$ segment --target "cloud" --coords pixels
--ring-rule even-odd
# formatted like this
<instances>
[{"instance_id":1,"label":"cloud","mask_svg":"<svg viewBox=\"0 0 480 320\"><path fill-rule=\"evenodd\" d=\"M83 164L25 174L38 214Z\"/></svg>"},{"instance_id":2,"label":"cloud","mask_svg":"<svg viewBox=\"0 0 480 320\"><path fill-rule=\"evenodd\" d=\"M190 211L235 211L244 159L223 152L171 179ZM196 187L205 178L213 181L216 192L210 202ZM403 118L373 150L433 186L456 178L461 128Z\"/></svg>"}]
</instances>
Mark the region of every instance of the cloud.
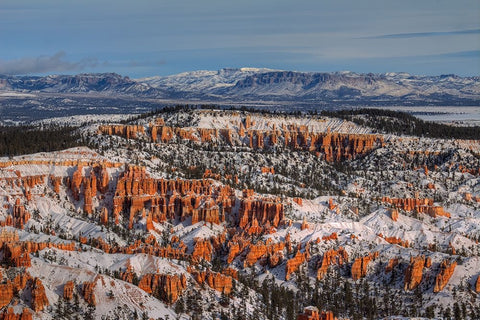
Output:
<instances>
[{"instance_id":1,"label":"cloud","mask_svg":"<svg viewBox=\"0 0 480 320\"><path fill-rule=\"evenodd\" d=\"M444 32L426 32L408 33L388 34L376 36L366 37L361 38L363 39L405 39L414 38L433 37L442 36L459 35L480 34L480 29L469 29L467 30L448 31Z\"/></svg>"},{"instance_id":2,"label":"cloud","mask_svg":"<svg viewBox=\"0 0 480 320\"><path fill-rule=\"evenodd\" d=\"M0 60L0 74L34 74L52 72L59 72L77 70L81 70L88 67L94 67L98 65L97 59L93 58L82 59L82 60L75 62L66 61L65 58L66 54L62 51L60 51L51 56L28 57L12 60Z\"/></svg>"}]
</instances>

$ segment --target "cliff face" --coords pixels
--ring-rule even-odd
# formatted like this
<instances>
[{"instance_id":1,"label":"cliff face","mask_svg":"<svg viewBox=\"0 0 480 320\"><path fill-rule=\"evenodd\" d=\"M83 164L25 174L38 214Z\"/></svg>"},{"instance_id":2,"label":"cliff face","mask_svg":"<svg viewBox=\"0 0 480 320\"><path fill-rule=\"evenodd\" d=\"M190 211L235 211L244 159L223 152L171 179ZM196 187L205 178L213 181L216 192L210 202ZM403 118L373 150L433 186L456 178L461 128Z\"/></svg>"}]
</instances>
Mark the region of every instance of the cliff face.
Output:
<instances>
[{"instance_id":1,"label":"cliff face","mask_svg":"<svg viewBox=\"0 0 480 320\"><path fill-rule=\"evenodd\" d=\"M66 300L71 300L73 297L74 286L74 282L73 281L69 281L65 283L63 291L63 298Z\"/></svg>"},{"instance_id":2,"label":"cliff face","mask_svg":"<svg viewBox=\"0 0 480 320\"><path fill-rule=\"evenodd\" d=\"M413 290L419 285L422 280L423 274L423 269L426 263L426 260L424 256L419 256L415 257L411 257L410 263L405 272L404 287L405 290Z\"/></svg>"},{"instance_id":3,"label":"cliff face","mask_svg":"<svg viewBox=\"0 0 480 320\"><path fill-rule=\"evenodd\" d=\"M368 255L364 257L356 258L352 266L351 271L352 277L355 281L361 278L366 276L368 264L373 260L378 257L378 252L374 252L374 253Z\"/></svg>"},{"instance_id":4,"label":"cliff face","mask_svg":"<svg viewBox=\"0 0 480 320\"><path fill-rule=\"evenodd\" d=\"M289 280L292 273L296 271L297 271L301 264L307 261L308 253L308 252L301 253L299 249L295 256L287 261L286 266L286 273L285 280Z\"/></svg>"},{"instance_id":5,"label":"cliff face","mask_svg":"<svg viewBox=\"0 0 480 320\"><path fill-rule=\"evenodd\" d=\"M440 270L436 277L435 282L434 292L436 293L442 291L447 284L453 273L457 264L456 261L445 260L441 262L440 269Z\"/></svg>"},{"instance_id":6,"label":"cliff face","mask_svg":"<svg viewBox=\"0 0 480 320\"><path fill-rule=\"evenodd\" d=\"M96 284L95 280L94 282L84 282L82 286L82 294L84 298L85 302L91 305L96 305L96 299L94 291Z\"/></svg>"},{"instance_id":7,"label":"cliff face","mask_svg":"<svg viewBox=\"0 0 480 320\"><path fill-rule=\"evenodd\" d=\"M113 204L113 214L115 223L119 223L121 211L125 213L128 218L128 227L132 228L139 214L146 210L146 216L153 222L163 222L169 219L179 218L183 221L191 216L192 224L201 221L219 224L225 220L225 214L230 213L234 199L234 190L227 186L214 186L211 180L176 180L154 179L149 176L143 167L128 166L117 182ZM147 228L154 228L148 220Z\"/></svg>"},{"instance_id":8,"label":"cliff face","mask_svg":"<svg viewBox=\"0 0 480 320\"><path fill-rule=\"evenodd\" d=\"M413 198L394 198L384 197L380 200L384 203L388 203L398 208L408 212L415 211L419 213L424 213L429 215L433 217L441 216L450 217L450 213L444 211L443 207L439 206L434 206L433 199L427 198L423 199ZM395 222L398 217L398 212L394 215L392 212L392 218Z\"/></svg>"},{"instance_id":9,"label":"cliff face","mask_svg":"<svg viewBox=\"0 0 480 320\"><path fill-rule=\"evenodd\" d=\"M157 296L165 302L170 303L174 303L186 288L187 284L187 279L184 274L180 276L178 275L154 274L147 274L141 278L138 287L148 293L153 294Z\"/></svg>"},{"instance_id":10,"label":"cliff face","mask_svg":"<svg viewBox=\"0 0 480 320\"><path fill-rule=\"evenodd\" d=\"M347 262L348 260L348 253L344 250L345 249L341 247L337 250L331 249L325 252L320 266L318 270L317 271L317 279L320 280L326 275L329 266L334 264L343 265L343 263Z\"/></svg>"},{"instance_id":11,"label":"cliff face","mask_svg":"<svg viewBox=\"0 0 480 320\"><path fill-rule=\"evenodd\" d=\"M208 270L206 271L190 270L190 271L197 282L200 284L206 283L211 288L228 295L231 291L233 286L232 277L219 273Z\"/></svg>"},{"instance_id":12,"label":"cliff face","mask_svg":"<svg viewBox=\"0 0 480 320\"><path fill-rule=\"evenodd\" d=\"M13 308L9 307L1 313L0 314L0 320L32 320L32 315L31 311L27 308L23 308L23 310L20 314L15 313Z\"/></svg>"},{"instance_id":13,"label":"cliff face","mask_svg":"<svg viewBox=\"0 0 480 320\"><path fill-rule=\"evenodd\" d=\"M198 262L202 260L211 261L213 252L212 244L211 244L210 240L206 239L196 239L195 242L194 249L192 255L192 260L196 262Z\"/></svg>"},{"instance_id":14,"label":"cliff face","mask_svg":"<svg viewBox=\"0 0 480 320\"><path fill-rule=\"evenodd\" d=\"M253 149L259 150L282 146L289 149L310 151L316 153L328 162L334 162L353 159L363 155L383 144L383 139L380 135L368 134L349 134L325 132L316 132L304 125L285 124L268 126L272 129L260 130L254 129L254 122L248 114L245 118L241 119L234 125L235 129L198 128L200 127L187 128L167 126L161 118L157 123L149 125L150 136L152 141L166 143L177 142L181 140L188 140L200 143L209 143L214 141L228 146L245 145ZM140 132L143 137L145 133L145 127L136 125L101 125L98 130L98 134L116 135L130 139L138 138ZM264 168L263 173L275 173L269 168Z\"/></svg>"},{"instance_id":15,"label":"cliff face","mask_svg":"<svg viewBox=\"0 0 480 320\"><path fill-rule=\"evenodd\" d=\"M49 305L49 302L47 298L45 293L45 289L40 279L36 278L33 280L31 293L32 295L32 309L36 312L43 310L45 307Z\"/></svg>"},{"instance_id":16,"label":"cliff face","mask_svg":"<svg viewBox=\"0 0 480 320\"><path fill-rule=\"evenodd\" d=\"M249 194L244 192L244 195L247 194L246 198L240 200L240 204L238 226L242 229L246 230L248 234L259 234L263 232L268 232L270 228L277 228L284 217L284 210L283 203L281 203L280 199L266 198L253 199Z\"/></svg>"},{"instance_id":17,"label":"cliff face","mask_svg":"<svg viewBox=\"0 0 480 320\"><path fill-rule=\"evenodd\" d=\"M0 308L2 308L8 305L12 299L13 298L14 290L13 284L8 282L5 284L0 284Z\"/></svg>"}]
</instances>

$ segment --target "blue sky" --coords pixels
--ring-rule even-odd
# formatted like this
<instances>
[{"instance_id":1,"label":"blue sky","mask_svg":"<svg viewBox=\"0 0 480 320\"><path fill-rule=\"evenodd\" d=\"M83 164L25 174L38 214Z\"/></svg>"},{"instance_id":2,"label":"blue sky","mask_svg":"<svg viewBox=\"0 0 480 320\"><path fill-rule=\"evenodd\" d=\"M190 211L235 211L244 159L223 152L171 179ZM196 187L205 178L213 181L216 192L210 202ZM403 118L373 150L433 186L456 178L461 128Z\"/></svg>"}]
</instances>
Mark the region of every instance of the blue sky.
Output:
<instances>
[{"instance_id":1,"label":"blue sky","mask_svg":"<svg viewBox=\"0 0 480 320\"><path fill-rule=\"evenodd\" d=\"M226 67L264 67L289 70L312 71L398 72L433 75L452 73L463 75L480 75L480 0L405 0L401 1L379 0L258 0L254 1L202 0L149 1L103 0L1 0L0 5L0 73L15 74L72 74L82 72L115 72L132 77L165 75L194 70L215 70Z\"/></svg>"}]
</instances>

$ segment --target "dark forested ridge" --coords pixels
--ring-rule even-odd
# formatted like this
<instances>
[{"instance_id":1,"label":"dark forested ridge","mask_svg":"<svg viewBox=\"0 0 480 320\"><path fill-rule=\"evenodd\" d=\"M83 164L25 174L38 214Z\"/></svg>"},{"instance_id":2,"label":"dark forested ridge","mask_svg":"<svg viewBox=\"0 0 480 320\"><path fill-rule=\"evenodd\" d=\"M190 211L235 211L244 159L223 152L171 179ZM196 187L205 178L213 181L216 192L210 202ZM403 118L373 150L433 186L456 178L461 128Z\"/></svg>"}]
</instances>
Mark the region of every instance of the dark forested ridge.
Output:
<instances>
[{"instance_id":1,"label":"dark forested ridge","mask_svg":"<svg viewBox=\"0 0 480 320\"><path fill-rule=\"evenodd\" d=\"M81 136L75 131L76 127L66 126L50 126L38 127L26 125L20 126L0 126L0 156L11 156L41 152L46 152L60 150L77 146L82 145Z\"/></svg>"},{"instance_id":2,"label":"dark forested ridge","mask_svg":"<svg viewBox=\"0 0 480 320\"><path fill-rule=\"evenodd\" d=\"M451 139L449 138L460 139L480 139L480 127L467 127L455 126L421 120L410 114L403 112L389 110L364 108L360 109L333 111L323 111L322 115L326 116L337 117L349 120L361 125L365 125L376 129L380 132L411 135L425 137Z\"/></svg>"}]
</instances>

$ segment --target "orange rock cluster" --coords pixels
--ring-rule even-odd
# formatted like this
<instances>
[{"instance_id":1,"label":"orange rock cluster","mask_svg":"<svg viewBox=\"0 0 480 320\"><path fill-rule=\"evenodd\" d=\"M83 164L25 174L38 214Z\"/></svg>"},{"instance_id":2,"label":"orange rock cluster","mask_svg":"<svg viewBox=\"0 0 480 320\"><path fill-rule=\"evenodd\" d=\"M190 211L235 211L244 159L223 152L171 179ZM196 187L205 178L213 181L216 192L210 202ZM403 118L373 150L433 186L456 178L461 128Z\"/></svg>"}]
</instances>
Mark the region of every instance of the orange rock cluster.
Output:
<instances>
[{"instance_id":1,"label":"orange rock cluster","mask_svg":"<svg viewBox=\"0 0 480 320\"><path fill-rule=\"evenodd\" d=\"M323 258L321 262L321 264L317 271L317 279L320 280L327 274L328 268L331 265L337 264L340 265L348 261L348 253L343 249L345 248L341 247L338 250L332 249L329 250L324 253Z\"/></svg>"},{"instance_id":2,"label":"orange rock cluster","mask_svg":"<svg viewBox=\"0 0 480 320\"><path fill-rule=\"evenodd\" d=\"M201 239L199 238L194 240L195 244L194 245L194 249L192 255L192 261L196 262L200 262L202 259L206 261L211 261L212 259L213 249L210 240L206 239Z\"/></svg>"},{"instance_id":3,"label":"orange rock cluster","mask_svg":"<svg viewBox=\"0 0 480 320\"><path fill-rule=\"evenodd\" d=\"M411 245L410 244L408 240L402 240L401 238L393 237L384 237L382 233L381 233L377 235L382 238L386 241L391 244L397 244L403 247L407 248Z\"/></svg>"},{"instance_id":4,"label":"orange rock cluster","mask_svg":"<svg viewBox=\"0 0 480 320\"><path fill-rule=\"evenodd\" d=\"M441 262L440 269L440 270L436 277L434 291L436 293L442 291L444 287L445 287L452 275L454 271L457 264L456 261L445 260Z\"/></svg>"},{"instance_id":5,"label":"orange rock cluster","mask_svg":"<svg viewBox=\"0 0 480 320\"><path fill-rule=\"evenodd\" d=\"M232 277L219 273L208 270L207 271L189 270L197 282L200 284L206 283L210 287L218 291L226 294L230 294L233 286L233 282Z\"/></svg>"},{"instance_id":6,"label":"orange rock cluster","mask_svg":"<svg viewBox=\"0 0 480 320\"><path fill-rule=\"evenodd\" d=\"M96 305L96 299L94 291L96 285L96 281L92 281L94 282L84 282L82 286L82 294L84 298L85 302L86 302L91 305Z\"/></svg>"},{"instance_id":7,"label":"orange rock cluster","mask_svg":"<svg viewBox=\"0 0 480 320\"><path fill-rule=\"evenodd\" d=\"M101 125L98 129L99 134L110 135L116 135L124 137L128 139L133 139L137 138L137 134L140 133L145 134L145 130L143 126L139 125Z\"/></svg>"},{"instance_id":8,"label":"orange rock cluster","mask_svg":"<svg viewBox=\"0 0 480 320\"><path fill-rule=\"evenodd\" d=\"M373 260L377 258L379 254L377 251L366 256L358 258L355 259L353 264L351 270L352 277L355 281L361 278L366 276L368 264Z\"/></svg>"},{"instance_id":9,"label":"orange rock cluster","mask_svg":"<svg viewBox=\"0 0 480 320\"><path fill-rule=\"evenodd\" d=\"M187 279L185 275L180 276L175 274L174 275L160 274L145 274L140 280L138 287L146 292L150 294L154 294L167 303L174 303L186 288L187 284Z\"/></svg>"},{"instance_id":10,"label":"orange rock cluster","mask_svg":"<svg viewBox=\"0 0 480 320\"><path fill-rule=\"evenodd\" d=\"M385 268L385 272L388 273L392 271L399 263L399 259L397 258L394 258L390 259L386 267Z\"/></svg>"},{"instance_id":11,"label":"orange rock cluster","mask_svg":"<svg viewBox=\"0 0 480 320\"><path fill-rule=\"evenodd\" d=\"M280 199L275 198L263 198L253 199L249 197L240 200L239 218L238 225L240 228L246 230L248 234L259 234L263 232L269 232L273 228L277 228L284 217L284 207Z\"/></svg>"},{"instance_id":12,"label":"orange rock cluster","mask_svg":"<svg viewBox=\"0 0 480 320\"><path fill-rule=\"evenodd\" d=\"M427 214L433 217L441 216L450 217L449 213L444 211L443 207L439 206L434 206L433 199L425 198L426 199L410 198L394 198L384 197L380 200L384 203L388 203L407 212L414 211ZM396 221L393 216L392 217L393 220Z\"/></svg>"},{"instance_id":13,"label":"orange rock cluster","mask_svg":"<svg viewBox=\"0 0 480 320\"><path fill-rule=\"evenodd\" d=\"M321 312L315 307L309 306L304 309L304 313L298 315L297 320L335 320L337 319L333 314L331 311Z\"/></svg>"},{"instance_id":14,"label":"orange rock cluster","mask_svg":"<svg viewBox=\"0 0 480 320\"><path fill-rule=\"evenodd\" d=\"M8 215L5 220L0 222L0 226L4 227L5 226L12 226L16 228L22 229L24 228L24 224L27 223L31 216L29 212L25 210L25 206L21 203L20 198L17 198L14 205L12 209L12 215Z\"/></svg>"},{"instance_id":15,"label":"orange rock cluster","mask_svg":"<svg viewBox=\"0 0 480 320\"><path fill-rule=\"evenodd\" d=\"M380 135L368 134L349 134L326 132L328 133L313 132L306 125L284 124L278 127L274 124L270 130L258 130L253 128L255 121L250 121L248 115L244 119L240 119L236 126L239 129L193 128L184 128L167 126L164 121L158 121L154 124L149 125L152 142L160 141L164 143L181 140L188 140L202 143L206 143L214 141L231 146L244 143L253 149L262 149L278 145L283 139L283 146L296 150L307 150L321 154L325 160L331 162L352 159L369 152L378 146L383 144L383 139ZM144 127L137 125L105 125L99 127L99 134L117 135L128 138L136 138L138 132L144 133Z\"/></svg>"},{"instance_id":16,"label":"orange rock cluster","mask_svg":"<svg viewBox=\"0 0 480 320\"><path fill-rule=\"evenodd\" d=\"M40 279L39 278L35 278L32 282L32 289L31 293L32 299L32 309L36 312L43 310L45 307L49 305L49 302L46 296L45 289Z\"/></svg>"},{"instance_id":17,"label":"orange rock cluster","mask_svg":"<svg viewBox=\"0 0 480 320\"><path fill-rule=\"evenodd\" d=\"M271 239L267 239L266 243L259 242L255 244L248 243L238 244L242 242L235 242L231 244L228 259L231 263L236 255L246 247L248 248L248 252L245 258L244 263L244 267L249 267L253 265L262 258L265 258L265 261L261 264L265 265L267 262L270 267L274 267L279 264L283 257L283 251L285 248L285 243L281 242L273 243Z\"/></svg>"},{"instance_id":18,"label":"orange rock cluster","mask_svg":"<svg viewBox=\"0 0 480 320\"><path fill-rule=\"evenodd\" d=\"M425 256L419 256L410 258L410 263L405 272L404 287L405 290L413 290L419 285L422 280L423 274L423 268L428 265L430 260L425 258Z\"/></svg>"},{"instance_id":19,"label":"orange rock cluster","mask_svg":"<svg viewBox=\"0 0 480 320\"><path fill-rule=\"evenodd\" d=\"M303 253L298 250L295 256L287 261L286 266L286 271L285 280L289 280L291 274L297 271L301 264L308 260L309 256L308 250L307 250Z\"/></svg>"},{"instance_id":20,"label":"orange rock cluster","mask_svg":"<svg viewBox=\"0 0 480 320\"><path fill-rule=\"evenodd\" d=\"M72 281L67 281L69 282L65 283L63 291L63 298L66 300L71 300L73 297L74 286L74 282Z\"/></svg>"},{"instance_id":21,"label":"orange rock cluster","mask_svg":"<svg viewBox=\"0 0 480 320\"><path fill-rule=\"evenodd\" d=\"M477 279L475 283L475 291L478 293L480 293L480 275L476 277L478 278Z\"/></svg>"},{"instance_id":22,"label":"orange rock cluster","mask_svg":"<svg viewBox=\"0 0 480 320\"><path fill-rule=\"evenodd\" d=\"M233 189L227 186L215 186L212 180L168 180L151 178L146 172L144 167L128 166L122 176L118 179L113 204L113 214L115 223L119 223L120 214L123 210L128 216L129 228L132 228L137 214L148 209L146 216L153 222L161 222L179 217L182 221L191 216L193 224L202 221L214 223L224 222L226 213L230 213L235 198ZM153 228L153 224L148 221L148 228Z\"/></svg>"},{"instance_id":23,"label":"orange rock cluster","mask_svg":"<svg viewBox=\"0 0 480 320\"><path fill-rule=\"evenodd\" d=\"M23 308L23 309L22 313L18 314L15 313L13 308L9 307L1 313L0 314L0 320L32 320L32 315L31 311L27 308Z\"/></svg>"}]
</instances>

